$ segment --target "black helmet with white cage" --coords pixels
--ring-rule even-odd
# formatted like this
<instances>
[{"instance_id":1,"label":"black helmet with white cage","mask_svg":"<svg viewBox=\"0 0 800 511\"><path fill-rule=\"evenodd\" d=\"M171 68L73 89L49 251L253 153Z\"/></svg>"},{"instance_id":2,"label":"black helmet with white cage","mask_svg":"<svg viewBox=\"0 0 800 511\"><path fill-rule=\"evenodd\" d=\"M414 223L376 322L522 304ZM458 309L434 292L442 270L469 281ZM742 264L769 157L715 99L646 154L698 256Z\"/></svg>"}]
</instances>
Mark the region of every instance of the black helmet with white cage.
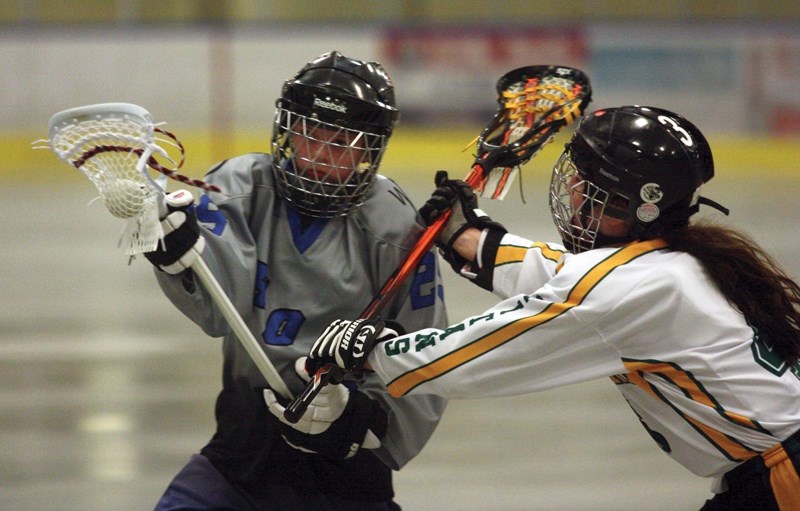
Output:
<instances>
[{"instance_id":1,"label":"black helmet with white cage","mask_svg":"<svg viewBox=\"0 0 800 511\"><path fill-rule=\"evenodd\" d=\"M714 168L711 150L704 136L696 126L678 114L660 108L640 106L625 106L595 111L581 121L554 168L550 190L550 205L553 218L566 247L575 253L615 243L654 238L669 230L687 225L691 215L697 212L700 203L711 205L727 213L725 208L699 195L702 185L714 176ZM601 219L605 216L612 217L626 222L630 229L625 236L612 237L598 232Z\"/></svg>"},{"instance_id":2,"label":"black helmet with white cage","mask_svg":"<svg viewBox=\"0 0 800 511\"><path fill-rule=\"evenodd\" d=\"M393 84L379 63L354 60L334 51L322 55L302 68L295 77L285 82L277 105L272 140L273 167L279 194L301 212L313 217L330 217L346 215L361 205L373 181L390 136L399 116L395 103Z\"/></svg>"}]
</instances>

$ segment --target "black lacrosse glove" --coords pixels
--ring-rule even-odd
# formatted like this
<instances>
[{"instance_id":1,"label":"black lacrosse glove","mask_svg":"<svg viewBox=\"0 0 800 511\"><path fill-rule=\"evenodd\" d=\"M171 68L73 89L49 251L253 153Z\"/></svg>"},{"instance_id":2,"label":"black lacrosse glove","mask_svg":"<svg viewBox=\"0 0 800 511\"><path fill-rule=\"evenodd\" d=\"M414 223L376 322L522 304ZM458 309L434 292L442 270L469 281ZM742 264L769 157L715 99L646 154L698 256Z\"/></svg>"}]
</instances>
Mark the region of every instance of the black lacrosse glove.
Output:
<instances>
[{"instance_id":1,"label":"black lacrosse glove","mask_svg":"<svg viewBox=\"0 0 800 511\"><path fill-rule=\"evenodd\" d=\"M178 190L165 196L167 215L160 221L164 232L164 239L159 241L155 251L143 253L145 257L155 266L165 272L173 275L177 275L190 268L203 251L205 240L200 235L200 231L194 211L188 210L195 200L188 190Z\"/></svg>"},{"instance_id":2,"label":"black lacrosse glove","mask_svg":"<svg viewBox=\"0 0 800 511\"><path fill-rule=\"evenodd\" d=\"M358 372L362 370L369 354L377 343L383 342L400 335L404 332L401 326L394 322L385 322L379 318L372 319L360 319L353 321L337 319L332 322L313 344L306 360L306 371L312 375L325 365L332 364L346 371Z\"/></svg>"},{"instance_id":3,"label":"black lacrosse glove","mask_svg":"<svg viewBox=\"0 0 800 511\"><path fill-rule=\"evenodd\" d=\"M446 211L452 209L452 213L437 241L437 246L445 259L457 273L461 273L466 265L472 266L473 262L465 259L453 249L453 243L466 229L473 227L480 230L489 229L503 234L507 232L504 226L492 220L488 215L478 208L478 199L471 187L465 181L449 179L447 171L439 170L435 176L436 189L426 203L419 209L419 213L428 227L432 224Z\"/></svg>"}]
</instances>

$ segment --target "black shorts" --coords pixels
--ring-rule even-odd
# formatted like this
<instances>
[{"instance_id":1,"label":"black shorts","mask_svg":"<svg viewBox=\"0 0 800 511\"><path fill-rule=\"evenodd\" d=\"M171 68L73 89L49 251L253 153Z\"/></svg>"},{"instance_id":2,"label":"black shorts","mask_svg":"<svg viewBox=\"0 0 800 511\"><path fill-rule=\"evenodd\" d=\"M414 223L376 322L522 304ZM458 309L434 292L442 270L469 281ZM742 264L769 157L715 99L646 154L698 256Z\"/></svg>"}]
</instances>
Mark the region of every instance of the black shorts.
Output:
<instances>
[{"instance_id":1,"label":"black shorts","mask_svg":"<svg viewBox=\"0 0 800 511\"><path fill-rule=\"evenodd\" d=\"M701 511L751 511L755 510L772 511L796 511L800 509L800 430L783 442L744 463L727 473L724 477L728 490L707 501Z\"/></svg>"}]
</instances>

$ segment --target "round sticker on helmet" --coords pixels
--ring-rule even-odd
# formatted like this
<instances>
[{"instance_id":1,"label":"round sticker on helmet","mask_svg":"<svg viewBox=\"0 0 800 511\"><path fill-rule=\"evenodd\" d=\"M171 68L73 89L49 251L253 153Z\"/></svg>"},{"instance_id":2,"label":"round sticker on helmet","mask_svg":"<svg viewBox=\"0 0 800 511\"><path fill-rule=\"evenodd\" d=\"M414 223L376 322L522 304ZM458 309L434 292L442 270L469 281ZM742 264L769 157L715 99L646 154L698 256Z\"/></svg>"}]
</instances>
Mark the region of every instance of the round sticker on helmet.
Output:
<instances>
[{"instance_id":1,"label":"round sticker on helmet","mask_svg":"<svg viewBox=\"0 0 800 511\"><path fill-rule=\"evenodd\" d=\"M640 196L642 200L646 203L656 203L663 199L664 195L663 191L661 189L659 184L655 183L645 183L640 189Z\"/></svg>"},{"instance_id":2,"label":"round sticker on helmet","mask_svg":"<svg viewBox=\"0 0 800 511\"><path fill-rule=\"evenodd\" d=\"M636 211L636 215L638 219L644 222L651 222L658 218L660 214L660 209L655 204L645 203L638 207Z\"/></svg>"}]
</instances>

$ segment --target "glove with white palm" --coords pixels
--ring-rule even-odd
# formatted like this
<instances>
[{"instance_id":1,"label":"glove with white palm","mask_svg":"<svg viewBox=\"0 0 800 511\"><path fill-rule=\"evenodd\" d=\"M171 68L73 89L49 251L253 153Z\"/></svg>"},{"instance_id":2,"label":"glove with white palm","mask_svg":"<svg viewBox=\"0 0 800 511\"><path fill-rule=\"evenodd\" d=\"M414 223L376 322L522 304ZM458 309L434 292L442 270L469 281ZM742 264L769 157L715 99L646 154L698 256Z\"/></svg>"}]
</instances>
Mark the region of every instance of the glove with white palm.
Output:
<instances>
[{"instance_id":1,"label":"glove with white palm","mask_svg":"<svg viewBox=\"0 0 800 511\"><path fill-rule=\"evenodd\" d=\"M381 443L380 439L386 432L388 425L388 416L378 403L359 390L350 390L342 384L330 384L324 386L297 423L291 423L284 418L285 406L278 399L274 392L269 389L264 390L264 398L269 410L280 422L281 435L290 446L303 452L317 454L330 459L339 460L353 457L360 448L372 449L380 447ZM306 382L310 378L305 369L307 359L301 358L295 362L295 370Z\"/></svg>"}]
</instances>

